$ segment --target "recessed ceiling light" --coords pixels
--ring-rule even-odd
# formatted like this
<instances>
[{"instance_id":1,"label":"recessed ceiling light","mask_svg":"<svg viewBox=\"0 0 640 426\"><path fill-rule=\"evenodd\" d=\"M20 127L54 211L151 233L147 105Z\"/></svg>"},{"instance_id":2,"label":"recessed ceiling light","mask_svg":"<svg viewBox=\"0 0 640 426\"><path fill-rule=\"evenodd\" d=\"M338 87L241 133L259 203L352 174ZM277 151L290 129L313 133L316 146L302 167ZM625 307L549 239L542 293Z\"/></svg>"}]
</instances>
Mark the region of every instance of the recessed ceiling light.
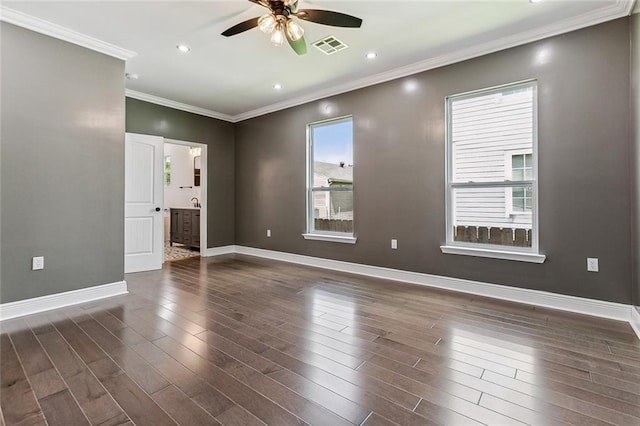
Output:
<instances>
[{"instance_id":1,"label":"recessed ceiling light","mask_svg":"<svg viewBox=\"0 0 640 426\"><path fill-rule=\"evenodd\" d=\"M276 90L281 90L283 88L282 84L278 83L277 83L273 85L273 88Z\"/></svg>"},{"instance_id":2,"label":"recessed ceiling light","mask_svg":"<svg viewBox=\"0 0 640 426\"><path fill-rule=\"evenodd\" d=\"M125 78L131 80L135 80L139 79L139 75L135 73L125 73Z\"/></svg>"},{"instance_id":3,"label":"recessed ceiling light","mask_svg":"<svg viewBox=\"0 0 640 426\"><path fill-rule=\"evenodd\" d=\"M543 0L529 0L530 3L535 3L533 4L541 2Z\"/></svg>"},{"instance_id":4,"label":"recessed ceiling light","mask_svg":"<svg viewBox=\"0 0 640 426\"><path fill-rule=\"evenodd\" d=\"M369 52L366 54L366 58L369 59L374 59L379 55L375 52Z\"/></svg>"},{"instance_id":5,"label":"recessed ceiling light","mask_svg":"<svg viewBox=\"0 0 640 426\"><path fill-rule=\"evenodd\" d=\"M191 49L188 45L182 44L178 44L176 47L179 51L184 53L188 53Z\"/></svg>"}]
</instances>

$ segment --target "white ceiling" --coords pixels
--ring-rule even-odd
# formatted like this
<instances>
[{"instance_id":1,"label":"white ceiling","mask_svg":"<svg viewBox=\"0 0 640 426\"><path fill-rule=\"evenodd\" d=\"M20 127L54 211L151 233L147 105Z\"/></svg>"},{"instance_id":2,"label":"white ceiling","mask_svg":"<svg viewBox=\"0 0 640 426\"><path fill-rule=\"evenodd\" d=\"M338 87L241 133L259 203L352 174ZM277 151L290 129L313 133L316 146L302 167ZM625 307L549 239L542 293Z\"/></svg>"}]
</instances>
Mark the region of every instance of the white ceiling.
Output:
<instances>
[{"instance_id":1,"label":"white ceiling","mask_svg":"<svg viewBox=\"0 0 640 426\"><path fill-rule=\"evenodd\" d=\"M350 47L329 57L309 46L308 55L298 56L286 45L280 48L271 45L267 36L254 29L230 38L222 37L220 33L236 23L264 14L265 9L246 0L214 1L3 1L3 19L20 25L19 19L4 17L16 11L60 26L136 53L126 64L126 72L139 74L139 80L126 80L129 95L229 120L236 121L314 99L450 63L623 16L632 10L634 0L546 0L532 5L529 0L355 1L300 0L299 8L326 9L358 16L364 21L361 29L337 28L301 21L308 44L332 34ZM193 49L187 54L177 52L177 43L186 43ZM366 60L365 53L375 51L379 56L374 60ZM285 86L280 92L273 89L274 82Z\"/></svg>"}]
</instances>

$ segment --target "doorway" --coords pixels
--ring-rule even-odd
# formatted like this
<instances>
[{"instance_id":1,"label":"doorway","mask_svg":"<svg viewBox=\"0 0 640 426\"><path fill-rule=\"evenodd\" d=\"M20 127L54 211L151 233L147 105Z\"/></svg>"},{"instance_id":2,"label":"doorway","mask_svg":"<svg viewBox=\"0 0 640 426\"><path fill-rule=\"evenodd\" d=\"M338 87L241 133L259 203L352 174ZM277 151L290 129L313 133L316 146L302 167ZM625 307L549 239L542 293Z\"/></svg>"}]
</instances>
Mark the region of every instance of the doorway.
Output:
<instances>
[{"instance_id":1,"label":"doorway","mask_svg":"<svg viewBox=\"0 0 640 426\"><path fill-rule=\"evenodd\" d=\"M126 133L125 146L125 273L148 271L161 269L166 260L171 261L200 255L200 250L207 247L207 145L199 143L166 139L162 137L139 134ZM183 148L188 156L164 154L165 145L170 148L174 146ZM168 197L165 202L165 188L176 188L181 197ZM167 254L165 249L166 245L174 249ZM175 212L173 228L171 219Z\"/></svg>"},{"instance_id":2,"label":"doorway","mask_svg":"<svg viewBox=\"0 0 640 426\"><path fill-rule=\"evenodd\" d=\"M206 246L206 175L207 154L206 145L192 142L169 139L164 139L163 174L164 192L163 213L163 229L164 241L163 262L177 261L200 256L201 252Z\"/></svg>"}]
</instances>

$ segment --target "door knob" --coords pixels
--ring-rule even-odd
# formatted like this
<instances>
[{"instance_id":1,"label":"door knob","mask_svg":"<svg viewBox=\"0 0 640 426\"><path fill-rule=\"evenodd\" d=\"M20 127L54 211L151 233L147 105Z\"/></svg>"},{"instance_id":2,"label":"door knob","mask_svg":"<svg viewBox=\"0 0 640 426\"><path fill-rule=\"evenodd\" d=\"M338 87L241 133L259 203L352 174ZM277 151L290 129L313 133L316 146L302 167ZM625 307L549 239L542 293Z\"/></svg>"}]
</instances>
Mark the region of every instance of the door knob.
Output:
<instances>
[{"instance_id":1,"label":"door knob","mask_svg":"<svg viewBox=\"0 0 640 426\"><path fill-rule=\"evenodd\" d=\"M160 212L161 210L161 208L160 207L156 207L155 210L156 212Z\"/></svg>"}]
</instances>

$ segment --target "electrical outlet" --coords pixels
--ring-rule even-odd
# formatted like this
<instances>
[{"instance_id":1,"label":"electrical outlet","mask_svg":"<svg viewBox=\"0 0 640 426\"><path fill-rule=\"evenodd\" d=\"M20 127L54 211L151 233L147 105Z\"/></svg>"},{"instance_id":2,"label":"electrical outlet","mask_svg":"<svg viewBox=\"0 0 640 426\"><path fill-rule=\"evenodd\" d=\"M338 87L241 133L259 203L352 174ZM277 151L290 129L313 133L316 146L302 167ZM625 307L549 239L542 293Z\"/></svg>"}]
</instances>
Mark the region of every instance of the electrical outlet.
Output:
<instances>
[{"instance_id":1,"label":"electrical outlet","mask_svg":"<svg viewBox=\"0 0 640 426\"><path fill-rule=\"evenodd\" d=\"M587 258L587 271L592 272L599 272L599 269L598 258Z\"/></svg>"},{"instance_id":2,"label":"electrical outlet","mask_svg":"<svg viewBox=\"0 0 640 426\"><path fill-rule=\"evenodd\" d=\"M266 235L267 237L271 237L271 230L269 229L266 230Z\"/></svg>"},{"instance_id":3,"label":"electrical outlet","mask_svg":"<svg viewBox=\"0 0 640 426\"><path fill-rule=\"evenodd\" d=\"M40 257L33 257L32 260L32 270L40 270L44 269L44 257L42 256L38 256Z\"/></svg>"},{"instance_id":4,"label":"electrical outlet","mask_svg":"<svg viewBox=\"0 0 640 426\"><path fill-rule=\"evenodd\" d=\"M398 248L397 239L391 239L391 249L395 249L394 250Z\"/></svg>"}]
</instances>

